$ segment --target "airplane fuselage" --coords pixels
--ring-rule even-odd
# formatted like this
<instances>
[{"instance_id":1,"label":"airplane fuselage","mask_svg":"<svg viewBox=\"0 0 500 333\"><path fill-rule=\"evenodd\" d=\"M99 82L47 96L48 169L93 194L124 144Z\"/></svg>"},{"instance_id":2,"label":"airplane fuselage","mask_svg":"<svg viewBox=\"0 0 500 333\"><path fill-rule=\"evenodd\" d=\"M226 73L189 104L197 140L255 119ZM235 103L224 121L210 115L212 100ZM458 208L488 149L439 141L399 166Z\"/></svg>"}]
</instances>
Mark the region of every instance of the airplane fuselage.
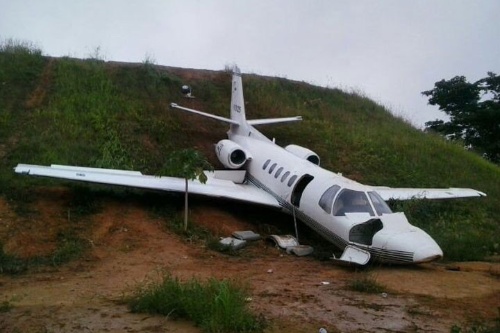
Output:
<instances>
[{"instance_id":1,"label":"airplane fuselage","mask_svg":"<svg viewBox=\"0 0 500 333\"><path fill-rule=\"evenodd\" d=\"M349 245L369 251L372 257L380 261L392 263L417 263L435 260L442 257L442 251L435 241L424 231L410 224L403 213L392 213L385 203L381 206L376 194L368 187L325 169L291 153L266 138L254 128L249 126L244 132L248 135L237 135L228 132L229 138L247 151L252 158L246 162L247 180L275 197L286 212L294 214L307 225L336 246L342 249ZM340 207L339 201L347 195L354 196L356 200L362 202L350 207Z\"/></svg>"}]
</instances>

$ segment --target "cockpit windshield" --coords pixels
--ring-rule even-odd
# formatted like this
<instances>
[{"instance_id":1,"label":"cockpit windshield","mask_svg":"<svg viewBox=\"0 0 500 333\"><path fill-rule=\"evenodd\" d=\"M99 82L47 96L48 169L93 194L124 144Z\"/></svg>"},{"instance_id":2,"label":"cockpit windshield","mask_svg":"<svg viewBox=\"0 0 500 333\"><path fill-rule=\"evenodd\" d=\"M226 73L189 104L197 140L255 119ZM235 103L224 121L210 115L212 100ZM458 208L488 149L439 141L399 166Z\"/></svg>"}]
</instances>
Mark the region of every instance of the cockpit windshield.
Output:
<instances>
[{"instance_id":1,"label":"cockpit windshield","mask_svg":"<svg viewBox=\"0 0 500 333\"><path fill-rule=\"evenodd\" d=\"M378 215L387 214L391 214L392 212L390 208L386 203L380 196L378 193L374 192L368 192L368 194Z\"/></svg>"},{"instance_id":2,"label":"cockpit windshield","mask_svg":"<svg viewBox=\"0 0 500 333\"><path fill-rule=\"evenodd\" d=\"M329 214L331 214L334 199L337 193L341 188L339 185L333 185L326 190L321 197L319 201L319 205L323 210Z\"/></svg>"},{"instance_id":3,"label":"cockpit windshield","mask_svg":"<svg viewBox=\"0 0 500 333\"><path fill-rule=\"evenodd\" d=\"M392 213L391 209L378 193L374 192L368 192L368 197L365 192L342 188L338 185L333 185L326 190L322 195L318 203L321 208L327 213L336 216L343 216L347 213L367 213L371 216L375 216L373 209L374 208L377 216L379 216Z\"/></svg>"},{"instance_id":4,"label":"cockpit windshield","mask_svg":"<svg viewBox=\"0 0 500 333\"><path fill-rule=\"evenodd\" d=\"M352 190L348 189L343 189L338 196L333 207L333 216L343 216L347 213L368 213L372 216L375 216L368 197L365 192Z\"/></svg>"}]
</instances>

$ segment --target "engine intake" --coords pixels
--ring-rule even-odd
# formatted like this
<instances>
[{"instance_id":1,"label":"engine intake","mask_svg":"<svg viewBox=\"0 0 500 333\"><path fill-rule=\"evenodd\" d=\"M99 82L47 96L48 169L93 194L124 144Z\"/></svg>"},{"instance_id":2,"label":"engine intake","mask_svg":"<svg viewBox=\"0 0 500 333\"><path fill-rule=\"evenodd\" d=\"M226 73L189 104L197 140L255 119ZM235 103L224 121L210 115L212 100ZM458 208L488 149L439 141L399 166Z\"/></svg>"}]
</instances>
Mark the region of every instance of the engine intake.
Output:
<instances>
[{"instance_id":1,"label":"engine intake","mask_svg":"<svg viewBox=\"0 0 500 333\"><path fill-rule=\"evenodd\" d=\"M227 139L225 139L218 142L216 146L216 154L219 160L226 168L233 169L237 169L242 167L248 159L251 159L251 156L240 146L236 143Z\"/></svg>"},{"instance_id":2,"label":"engine intake","mask_svg":"<svg viewBox=\"0 0 500 333\"><path fill-rule=\"evenodd\" d=\"M320 165L320 158L316 153L311 150L301 146L291 144L291 145L286 146L285 149L286 150L294 155L306 160L316 165Z\"/></svg>"}]
</instances>

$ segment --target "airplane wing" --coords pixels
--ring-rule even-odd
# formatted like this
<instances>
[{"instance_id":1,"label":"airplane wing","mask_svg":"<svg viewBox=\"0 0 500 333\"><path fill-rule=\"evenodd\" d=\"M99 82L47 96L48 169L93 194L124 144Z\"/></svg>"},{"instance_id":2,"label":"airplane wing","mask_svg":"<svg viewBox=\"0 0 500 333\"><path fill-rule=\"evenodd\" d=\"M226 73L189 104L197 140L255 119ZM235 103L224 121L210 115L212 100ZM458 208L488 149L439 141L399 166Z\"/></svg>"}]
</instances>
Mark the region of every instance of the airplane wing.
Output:
<instances>
[{"instance_id":1,"label":"airplane wing","mask_svg":"<svg viewBox=\"0 0 500 333\"><path fill-rule=\"evenodd\" d=\"M464 188L445 188L441 189L423 188L395 188L376 186L372 186L372 189L376 191L385 201L390 200L431 199L445 199L454 198L477 197L486 196L485 193L472 189Z\"/></svg>"},{"instance_id":2,"label":"airplane wing","mask_svg":"<svg viewBox=\"0 0 500 333\"><path fill-rule=\"evenodd\" d=\"M16 168L14 169L16 173L35 176L58 178L77 181L114 185L155 190L175 192L185 192L185 179L173 177L164 177L145 175L137 171L131 171L95 168L69 166L59 165L43 166L23 164L18 164ZM281 207L278 202L273 196L251 184L244 184L244 171L225 171L205 172L208 181L204 184L196 180L192 181L188 181L188 193L220 198L224 198L258 204L279 208Z\"/></svg>"}]
</instances>

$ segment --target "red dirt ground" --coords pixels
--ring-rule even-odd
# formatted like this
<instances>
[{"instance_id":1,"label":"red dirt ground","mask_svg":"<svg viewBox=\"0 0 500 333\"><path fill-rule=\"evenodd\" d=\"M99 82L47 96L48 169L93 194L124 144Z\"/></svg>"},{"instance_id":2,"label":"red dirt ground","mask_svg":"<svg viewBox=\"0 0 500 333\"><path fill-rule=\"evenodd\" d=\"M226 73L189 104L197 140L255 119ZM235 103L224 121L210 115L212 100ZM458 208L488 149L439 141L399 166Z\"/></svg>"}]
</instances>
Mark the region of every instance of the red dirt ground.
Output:
<instances>
[{"instance_id":1,"label":"red dirt ground","mask_svg":"<svg viewBox=\"0 0 500 333\"><path fill-rule=\"evenodd\" d=\"M0 241L4 242L4 252L24 257L50 253L55 249L57 236L61 232L74 229L89 242L89 248L82 258L58 267L40 267L18 276L0 275L0 304L9 304L11 309L0 313L0 332L199 332L198 328L187 322L175 321L165 317L131 313L121 302L122 296L147 279L157 278L162 271L168 271L182 279L211 277L237 279L248 283L251 289L250 307L257 313L263 314L270 324L266 332L317 332L321 326L332 332L448 332L454 324L461 324L472 319L493 320L497 318L500 305L500 264L487 262L446 264L437 263L410 267L372 267L370 273L378 282L386 287L386 294L366 294L346 290L346 282L366 273L305 257L300 258L288 255L263 241L255 242L235 256L218 253L204 247L201 242L190 242L166 228L164 219L152 215L142 203L130 201L124 202L111 195L105 198L100 212L80 221L73 221L66 208L72 194L68 189L42 189L30 207L31 213L19 217L7 202L0 198ZM192 205L191 216L193 223L205 226L217 235L226 236L237 230L256 230L257 226L207 202Z\"/></svg>"}]
</instances>

